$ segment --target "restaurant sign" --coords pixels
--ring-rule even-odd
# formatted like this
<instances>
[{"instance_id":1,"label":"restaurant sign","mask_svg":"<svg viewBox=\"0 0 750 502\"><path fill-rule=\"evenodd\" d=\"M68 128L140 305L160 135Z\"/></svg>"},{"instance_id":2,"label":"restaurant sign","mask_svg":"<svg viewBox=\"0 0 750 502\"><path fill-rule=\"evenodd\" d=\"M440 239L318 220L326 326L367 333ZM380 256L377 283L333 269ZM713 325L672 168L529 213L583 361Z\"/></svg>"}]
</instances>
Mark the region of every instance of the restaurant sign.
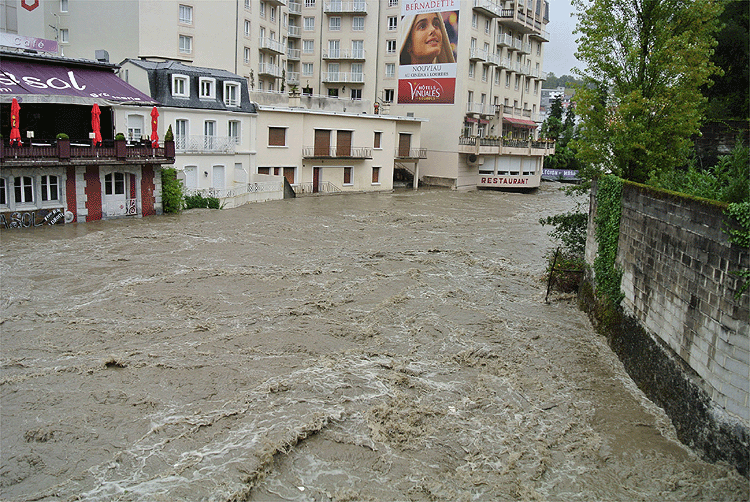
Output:
<instances>
[{"instance_id":1,"label":"restaurant sign","mask_svg":"<svg viewBox=\"0 0 750 502\"><path fill-rule=\"evenodd\" d=\"M39 209L24 211L19 211L0 213L0 228L29 228L47 225L65 224L65 216L62 209Z\"/></svg>"},{"instance_id":2,"label":"restaurant sign","mask_svg":"<svg viewBox=\"0 0 750 502\"><path fill-rule=\"evenodd\" d=\"M13 48L26 49L52 53L58 53L58 41L24 36L4 32L0 34L0 46L13 47Z\"/></svg>"}]
</instances>

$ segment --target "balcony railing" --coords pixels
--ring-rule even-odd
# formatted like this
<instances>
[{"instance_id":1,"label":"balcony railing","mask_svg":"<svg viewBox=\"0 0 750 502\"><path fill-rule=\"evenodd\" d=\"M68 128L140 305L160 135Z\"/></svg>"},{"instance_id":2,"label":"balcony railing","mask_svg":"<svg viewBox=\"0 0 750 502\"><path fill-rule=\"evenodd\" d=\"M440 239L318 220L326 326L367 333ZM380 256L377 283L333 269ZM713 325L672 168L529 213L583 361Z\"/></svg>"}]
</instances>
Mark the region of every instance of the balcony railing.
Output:
<instances>
[{"instance_id":1,"label":"balcony railing","mask_svg":"<svg viewBox=\"0 0 750 502\"><path fill-rule=\"evenodd\" d=\"M260 75L268 75L276 77L281 77L282 73L282 69L277 65L269 63L259 63L258 71Z\"/></svg>"},{"instance_id":2,"label":"balcony railing","mask_svg":"<svg viewBox=\"0 0 750 502\"><path fill-rule=\"evenodd\" d=\"M366 0L361 0L345 1L335 0L324 3L324 13L366 13L367 11Z\"/></svg>"},{"instance_id":3,"label":"balcony railing","mask_svg":"<svg viewBox=\"0 0 750 502\"><path fill-rule=\"evenodd\" d=\"M290 1L288 4L288 10L290 14L297 15L301 14L302 10L302 4L299 2L294 1Z\"/></svg>"},{"instance_id":4,"label":"balcony railing","mask_svg":"<svg viewBox=\"0 0 750 502\"><path fill-rule=\"evenodd\" d=\"M274 39L266 37L259 37L259 49L265 49L281 54L286 53L285 44L284 44Z\"/></svg>"},{"instance_id":5,"label":"balcony railing","mask_svg":"<svg viewBox=\"0 0 750 502\"><path fill-rule=\"evenodd\" d=\"M394 157L400 159L427 159L427 148L412 148L406 149L396 148L394 152Z\"/></svg>"},{"instance_id":6,"label":"balcony railing","mask_svg":"<svg viewBox=\"0 0 750 502\"><path fill-rule=\"evenodd\" d=\"M291 48L287 50L287 59L290 60L300 60L301 53L300 49L291 49Z\"/></svg>"},{"instance_id":7,"label":"balcony railing","mask_svg":"<svg viewBox=\"0 0 750 502\"><path fill-rule=\"evenodd\" d=\"M101 146L91 146L90 140L83 140L63 141L36 139L32 142L16 146L9 146L4 143L5 140L0 140L0 163L7 165L21 164L28 165L47 165L63 162L82 164L100 162L104 160L118 160L135 161L151 163L172 163L174 150L166 147L153 148L150 141L129 145L124 141L104 140ZM166 156L171 150L170 157Z\"/></svg>"},{"instance_id":8,"label":"balcony railing","mask_svg":"<svg viewBox=\"0 0 750 502\"><path fill-rule=\"evenodd\" d=\"M497 37L497 44L502 46L511 47L512 47L513 41L513 37L507 34L498 34Z\"/></svg>"},{"instance_id":9,"label":"balcony railing","mask_svg":"<svg viewBox=\"0 0 750 502\"><path fill-rule=\"evenodd\" d=\"M322 51L322 59L344 59L365 60L365 53L364 49L335 49L333 50L326 50Z\"/></svg>"},{"instance_id":10,"label":"balcony railing","mask_svg":"<svg viewBox=\"0 0 750 502\"><path fill-rule=\"evenodd\" d=\"M470 60L475 60L486 61L488 56L487 51L483 49L479 49L475 47L471 47L470 50Z\"/></svg>"},{"instance_id":11,"label":"balcony railing","mask_svg":"<svg viewBox=\"0 0 750 502\"><path fill-rule=\"evenodd\" d=\"M473 8L478 10L490 16L495 17L499 17L502 7L496 3L490 0L474 0Z\"/></svg>"},{"instance_id":12,"label":"balcony railing","mask_svg":"<svg viewBox=\"0 0 750 502\"><path fill-rule=\"evenodd\" d=\"M192 136L175 136L175 148L178 153L219 153L234 154L237 143L236 137L222 136L190 135Z\"/></svg>"},{"instance_id":13,"label":"balcony railing","mask_svg":"<svg viewBox=\"0 0 750 502\"><path fill-rule=\"evenodd\" d=\"M286 78L287 84L292 85L299 85L300 81L300 73L298 72L286 72Z\"/></svg>"},{"instance_id":14,"label":"balcony railing","mask_svg":"<svg viewBox=\"0 0 750 502\"><path fill-rule=\"evenodd\" d=\"M287 29L288 36L291 37L296 38L300 38L301 36L301 28L298 26L293 25L289 25Z\"/></svg>"},{"instance_id":15,"label":"balcony railing","mask_svg":"<svg viewBox=\"0 0 750 502\"><path fill-rule=\"evenodd\" d=\"M466 112L468 114L483 114L488 113L485 111L487 107L485 103L474 103L470 102L467 103Z\"/></svg>"},{"instance_id":16,"label":"balcony railing","mask_svg":"<svg viewBox=\"0 0 750 502\"><path fill-rule=\"evenodd\" d=\"M302 150L304 158L339 158L362 159L368 159L372 158L372 148L364 147L354 147L330 146L326 147L318 146L303 146Z\"/></svg>"},{"instance_id":17,"label":"balcony railing","mask_svg":"<svg viewBox=\"0 0 750 502\"><path fill-rule=\"evenodd\" d=\"M335 72L322 72L322 81L326 83L364 83L364 73Z\"/></svg>"}]
</instances>

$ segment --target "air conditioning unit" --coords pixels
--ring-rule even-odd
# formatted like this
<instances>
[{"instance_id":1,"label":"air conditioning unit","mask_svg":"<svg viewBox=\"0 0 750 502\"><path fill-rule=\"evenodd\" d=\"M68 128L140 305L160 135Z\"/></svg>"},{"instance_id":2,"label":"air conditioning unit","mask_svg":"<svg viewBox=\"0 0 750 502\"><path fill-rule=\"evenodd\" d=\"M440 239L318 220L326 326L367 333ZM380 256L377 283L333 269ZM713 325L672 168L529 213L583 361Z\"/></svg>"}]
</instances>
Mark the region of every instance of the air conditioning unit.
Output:
<instances>
[{"instance_id":1,"label":"air conditioning unit","mask_svg":"<svg viewBox=\"0 0 750 502\"><path fill-rule=\"evenodd\" d=\"M479 156L475 154L469 154L467 157L467 162L468 166L473 167L475 167L483 164L484 162L484 158L483 156Z\"/></svg>"}]
</instances>

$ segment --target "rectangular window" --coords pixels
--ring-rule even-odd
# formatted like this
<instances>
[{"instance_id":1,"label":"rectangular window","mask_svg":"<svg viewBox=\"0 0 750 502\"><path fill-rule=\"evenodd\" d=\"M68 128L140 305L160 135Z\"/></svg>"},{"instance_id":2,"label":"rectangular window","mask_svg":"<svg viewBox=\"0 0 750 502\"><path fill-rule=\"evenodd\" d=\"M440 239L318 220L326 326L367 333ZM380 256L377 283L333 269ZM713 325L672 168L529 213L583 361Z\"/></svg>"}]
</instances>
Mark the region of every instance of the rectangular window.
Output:
<instances>
[{"instance_id":1,"label":"rectangular window","mask_svg":"<svg viewBox=\"0 0 750 502\"><path fill-rule=\"evenodd\" d=\"M508 89L510 87L511 77L510 72L509 74L506 70L506 80L505 85Z\"/></svg>"},{"instance_id":2,"label":"rectangular window","mask_svg":"<svg viewBox=\"0 0 750 502\"><path fill-rule=\"evenodd\" d=\"M475 63L473 62L472 61L469 65L469 78L474 78L475 72Z\"/></svg>"},{"instance_id":3,"label":"rectangular window","mask_svg":"<svg viewBox=\"0 0 750 502\"><path fill-rule=\"evenodd\" d=\"M245 0L244 3L244 8L250 10L251 8L251 4L250 0Z\"/></svg>"},{"instance_id":4,"label":"rectangular window","mask_svg":"<svg viewBox=\"0 0 750 502\"><path fill-rule=\"evenodd\" d=\"M537 80L534 85L534 94L537 95L538 93L539 86L539 82Z\"/></svg>"},{"instance_id":5,"label":"rectangular window","mask_svg":"<svg viewBox=\"0 0 750 502\"><path fill-rule=\"evenodd\" d=\"M302 66L302 75L305 76L312 76L313 74L313 63L303 63Z\"/></svg>"},{"instance_id":6,"label":"rectangular window","mask_svg":"<svg viewBox=\"0 0 750 502\"><path fill-rule=\"evenodd\" d=\"M269 175L270 173L270 167L258 167L258 174L262 174Z\"/></svg>"},{"instance_id":7,"label":"rectangular window","mask_svg":"<svg viewBox=\"0 0 750 502\"><path fill-rule=\"evenodd\" d=\"M372 170L372 184L379 184L379 177L380 167L373 167Z\"/></svg>"},{"instance_id":8,"label":"rectangular window","mask_svg":"<svg viewBox=\"0 0 750 502\"><path fill-rule=\"evenodd\" d=\"M517 90L519 89L520 85L520 76L517 75L515 79L515 84L514 89Z\"/></svg>"},{"instance_id":9,"label":"rectangular window","mask_svg":"<svg viewBox=\"0 0 750 502\"><path fill-rule=\"evenodd\" d=\"M305 0L305 7L315 7L315 0Z\"/></svg>"},{"instance_id":10,"label":"rectangular window","mask_svg":"<svg viewBox=\"0 0 750 502\"><path fill-rule=\"evenodd\" d=\"M490 33L491 21L488 19L486 19L485 22L485 28L484 30L486 34L488 34Z\"/></svg>"},{"instance_id":11,"label":"rectangular window","mask_svg":"<svg viewBox=\"0 0 750 502\"><path fill-rule=\"evenodd\" d=\"M363 63L352 63L351 66L352 82L363 82Z\"/></svg>"},{"instance_id":12,"label":"rectangular window","mask_svg":"<svg viewBox=\"0 0 750 502\"><path fill-rule=\"evenodd\" d=\"M501 71L498 69L496 69L495 72L495 85L500 85L500 79Z\"/></svg>"},{"instance_id":13,"label":"rectangular window","mask_svg":"<svg viewBox=\"0 0 750 502\"><path fill-rule=\"evenodd\" d=\"M538 57L539 56L541 55L541 48L542 46L540 41L538 44L537 42L537 49L536 53Z\"/></svg>"},{"instance_id":14,"label":"rectangular window","mask_svg":"<svg viewBox=\"0 0 750 502\"><path fill-rule=\"evenodd\" d=\"M270 18L271 22L274 22L276 18L276 7L271 7L270 10Z\"/></svg>"},{"instance_id":15,"label":"rectangular window","mask_svg":"<svg viewBox=\"0 0 750 502\"><path fill-rule=\"evenodd\" d=\"M269 126L268 141L268 146L286 146L285 141L286 127L275 127Z\"/></svg>"},{"instance_id":16,"label":"rectangular window","mask_svg":"<svg viewBox=\"0 0 750 502\"><path fill-rule=\"evenodd\" d=\"M60 0L60 12L68 12L68 0Z\"/></svg>"},{"instance_id":17,"label":"rectangular window","mask_svg":"<svg viewBox=\"0 0 750 502\"><path fill-rule=\"evenodd\" d=\"M303 46L302 50L304 54L313 54L314 52L314 41L312 40L303 40Z\"/></svg>"},{"instance_id":18,"label":"rectangular window","mask_svg":"<svg viewBox=\"0 0 750 502\"><path fill-rule=\"evenodd\" d=\"M329 40L328 57L333 58L339 58L340 56L340 41L338 40Z\"/></svg>"},{"instance_id":19,"label":"rectangular window","mask_svg":"<svg viewBox=\"0 0 750 502\"><path fill-rule=\"evenodd\" d=\"M251 23L249 20L245 20L244 23L244 36L246 37L250 37L251 35Z\"/></svg>"},{"instance_id":20,"label":"rectangular window","mask_svg":"<svg viewBox=\"0 0 750 502\"><path fill-rule=\"evenodd\" d=\"M488 66L484 65L482 65L482 81L485 82L487 81L488 77Z\"/></svg>"},{"instance_id":21,"label":"rectangular window","mask_svg":"<svg viewBox=\"0 0 750 502\"><path fill-rule=\"evenodd\" d=\"M352 30L355 31L364 31L365 27L365 18L361 16L355 16L352 21Z\"/></svg>"},{"instance_id":22,"label":"rectangular window","mask_svg":"<svg viewBox=\"0 0 750 502\"><path fill-rule=\"evenodd\" d=\"M120 172L105 174L105 195L124 195L125 191L125 177L124 173Z\"/></svg>"},{"instance_id":23,"label":"rectangular window","mask_svg":"<svg viewBox=\"0 0 750 502\"><path fill-rule=\"evenodd\" d=\"M303 22L303 30L306 31L314 31L315 27L315 18L313 17L304 17Z\"/></svg>"},{"instance_id":24,"label":"rectangular window","mask_svg":"<svg viewBox=\"0 0 750 502\"><path fill-rule=\"evenodd\" d=\"M177 119L175 122L175 129L174 133L175 143L175 147L178 149L184 149L187 147L188 125L188 121L184 119Z\"/></svg>"},{"instance_id":25,"label":"rectangular window","mask_svg":"<svg viewBox=\"0 0 750 502\"><path fill-rule=\"evenodd\" d=\"M382 132L381 131L377 131L375 132L374 133L374 139L373 148L378 149L382 148L381 147Z\"/></svg>"},{"instance_id":26,"label":"rectangular window","mask_svg":"<svg viewBox=\"0 0 750 502\"><path fill-rule=\"evenodd\" d=\"M352 183L352 176L351 178L352 172L352 168L350 167L344 167L344 171L343 182L344 185L351 185Z\"/></svg>"},{"instance_id":27,"label":"rectangular window","mask_svg":"<svg viewBox=\"0 0 750 502\"><path fill-rule=\"evenodd\" d=\"M61 29L59 30L60 38L60 43L69 43L69 30L67 29Z\"/></svg>"},{"instance_id":28,"label":"rectangular window","mask_svg":"<svg viewBox=\"0 0 750 502\"><path fill-rule=\"evenodd\" d=\"M41 195L42 201L58 201L58 176L49 176L45 175L41 177Z\"/></svg>"},{"instance_id":29,"label":"rectangular window","mask_svg":"<svg viewBox=\"0 0 750 502\"><path fill-rule=\"evenodd\" d=\"M388 78L394 78L395 76L395 63L386 63L385 66L385 77Z\"/></svg>"},{"instance_id":30,"label":"rectangular window","mask_svg":"<svg viewBox=\"0 0 750 502\"><path fill-rule=\"evenodd\" d=\"M364 59L364 40L352 40L352 58Z\"/></svg>"},{"instance_id":31,"label":"rectangular window","mask_svg":"<svg viewBox=\"0 0 750 502\"><path fill-rule=\"evenodd\" d=\"M192 25L193 19L193 9L191 6L179 4L179 23L185 24Z\"/></svg>"},{"instance_id":32,"label":"rectangular window","mask_svg":"<svg viewBox=\"0 0 750 502\"><path fill-rule=\"evenodd\" d=\"M244 50L244 63L250 63L251 53L251 49L247 47L245 47Z\"/></svg>"},{"instance_id":33,"label":"rectangular window","mask_svg":"<svg viewBox=\"0 0 750 502\"><path fill-rule=\"evenodd\" d=\"M0 205L7 205L7 192L6 179L4 178L0 178Z\"/></svg>"},{"instance_id":34,"label":"rectangular window","mask_svg":"<svg viewBox=\"0 0 750 502\"><path fill-rule=\"evenodd\" d=\"M398 23L397 16L389 16L388 19L388 29L389 31L393 31L397 30L398 26Z\"/></svg>"},{"instance_id":35,"label":"rectangular window","mask_svg":"<svg viewBox=\"0 0 750 502\"><path fill-rule=\"evenodd\" d=\"M386 43L386 48L387 54L396 54L397 49L396 40L387 40Z\"/></svg>"},{"instance_id":36,"label":"rectangular window","mask_svg":"<svg viewBox=\"0 0 750 502\"><path fill-rule=\"evenodd\" d=\"M259 14L260 16L265 18L266 14L266 7L265 2L261 1L259 5Z\"/></svg>"},{"instance_id":37,"label":"rectangular window","mask_svg":"<svg viewBox=\"0 0 750 502\"><path fill-rule=\"evenodd\" d=\"M394 94L394 89L384 89L384 102L389 103L393 103L395 92Z\"/></svg>"},{"instance_id":38,"label":"rectangular window","mask_svg":"<svg viewBox=\"0 0 750 502\"><path fill-rule=\"evenodd\" d=\"M329 31L340 31L341 29L341 17L330 17L329 20Z\"/></svg>"},{"instance_id":39,"label":"rectangular window","mask_svg":"<svg viewBox=\"0 0 750 502\"><path fill-rule=\"evenodd\" d=\"M200 98L215 98L215 79L202 77L199 80L199 87L200 85L199 94Z\"/></svg>"},{"instance_id":40,"label":"rectangular window","mask_svg":"<svg viewBox=\"0 0 750 502\"><path fill-rule=\"evenodd\" d=\"M192 54L192 37L184 35L179 35L179 52L185 54Z\"/></svg>"},{"instance_id":41,"label":"rectangular window","mask_svg":"<svg viewBox=\"0 0 750 502\"><path fill-rule=\"evenodd\" d=\"M399 4L398 0L389 0L388 6L391 7L399 6L397 5Z\"/></svg>"},{"instance_id":42,"label":"rectangular window","mask_svg":"<svg viewBox=\"0 0 750 502\"><path fill-rule=\"evenodd\" d=\"M362 98L362 89L351 89L350 96L351 100L361 100Z\"/></svg>"},{"instance_id":43,"label":"rectangular window","mask_svg":"<svg viewBox=\"0 0 750 502\"><path fill-rule=\"evenodd\" d=\"M240 121L230 120L228 123L228 137L233 139L235 144L240 144Z\"/></svg>"},{"instance_id":44,"label":"rectangular window","mask_svg":"<svg viewBox=\"0 0 750 502\"><path fill-rule=\"evenodd\" d=\"M15 177L14 181L15 195L15 203L33 203L33 181L32 177L26 176L21 177Z\"/></svg>"},{"instance_id":45,"label":"rectangular window","mask_svg":"<svg viewBox=\"0 0 750 502\"><path fill-rule=\"evenodd\" d=\"M230 106L234 107L239 106L240 102L240 87L238 83L234 82L225 82L224 87L224 102L226 106Z\"/></svg>"},{"instance_id":46,"label":"rectangular window","mask_svg":"<svg viewBox=\"0 0 750 502\"><path fill-rule=\"evenodd\" d=\"M472 28L476 29L478 26L478 17L476 13L472 13L472 19L471 24Z\"/></svg>"},{"instance_id":47,"label":"rectangular window","mask_svg":"<svg viewBox=\"0 0 750 502\"><path fill-rule=\"evenodd\" d=\"M189 85L189 81L187 76L174 74L172 77L172 95L175 97L189 97L190 92Z\"/></svg>"}]
</instances>

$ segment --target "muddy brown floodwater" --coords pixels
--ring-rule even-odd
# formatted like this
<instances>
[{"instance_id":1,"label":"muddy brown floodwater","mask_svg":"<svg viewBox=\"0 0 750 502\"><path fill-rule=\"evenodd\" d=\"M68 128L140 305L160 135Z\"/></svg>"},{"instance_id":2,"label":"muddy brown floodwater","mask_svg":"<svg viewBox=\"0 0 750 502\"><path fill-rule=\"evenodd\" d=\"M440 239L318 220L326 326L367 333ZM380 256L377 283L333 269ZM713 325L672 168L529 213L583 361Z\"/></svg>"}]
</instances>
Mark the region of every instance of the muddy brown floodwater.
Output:
<instances>
[{"instance_id":1,"label":"muddy brown floodwater","mask_svg":"<svg viewBox=\"0 0 750 502\"><path fill-rule=\"evenodd\" d=\"M553 246L537 219L573 208L555 184L546 184L536 193L425 191L302 198L251 205L224 211L194 210L179 215L2 232L1 446L0 487L2 500L250 501L441 500L746 500L748 481L726 466L706 463L678 442L667 416L639 392L617 359L570 298L557 297L545 305L544 255Z\"/></svg>"}]
</instances>

